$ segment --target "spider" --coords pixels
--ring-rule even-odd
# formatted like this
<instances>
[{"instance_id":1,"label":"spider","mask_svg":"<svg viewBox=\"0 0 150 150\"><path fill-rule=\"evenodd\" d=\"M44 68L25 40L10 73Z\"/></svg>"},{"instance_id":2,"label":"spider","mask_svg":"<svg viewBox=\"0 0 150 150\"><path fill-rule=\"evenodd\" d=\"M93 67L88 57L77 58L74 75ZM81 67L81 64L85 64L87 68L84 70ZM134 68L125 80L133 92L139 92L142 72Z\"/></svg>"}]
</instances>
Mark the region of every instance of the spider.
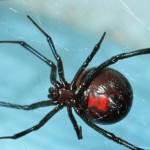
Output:
<instances>
[{"instance_id":1,"label":"spider","mask_svg":"<svg viewBox=\"0 0 150 150\"><path fill-rule=\"evenodd\" d=\"M48 59L27 43L23 41L8 40L4 41L0 41L0 43L16 44L21 46L40 59L45 63L51 68L50 78L51 84L54 86L49 88L48 100L41 101L27 105L21 105L10 103L0 101L0 106L5 107L23 110L31 110L49 106L56 106L48 113L35 125L25 130L10 136L1 136L0 139L17 139L27 134L40 128L58 112L66 106L68 114L78 139L82 139L82 128L78 124L73 114L72 110L74 110L79 117L90 127L107 138L130 149L135 150L142 150L142 149L116 136L112 133L105 130L98 126L97 123L104 124L110 124L118 122L126 116L130 110L132 105L133 95L132 88L126 77L116 70L109 67L111 65L117 62L117 61L135 56L146 54L150 54L150 48L147 48L125 53L119 54L110 58L99 65L90 69L86 69L89 64L95 55L98 51L107 32L104 32L102 36L89 55L83 63L75 75L71 83L68 83L65 79L63 65L62 61L60 56L58 55L51 37L46 33L29 15L28 18L38 29L46 38L50 48L56 60L57 64L56 66L52 61ZM55 78L58 73L59 81Z\"/></svg>"}]
</instances>

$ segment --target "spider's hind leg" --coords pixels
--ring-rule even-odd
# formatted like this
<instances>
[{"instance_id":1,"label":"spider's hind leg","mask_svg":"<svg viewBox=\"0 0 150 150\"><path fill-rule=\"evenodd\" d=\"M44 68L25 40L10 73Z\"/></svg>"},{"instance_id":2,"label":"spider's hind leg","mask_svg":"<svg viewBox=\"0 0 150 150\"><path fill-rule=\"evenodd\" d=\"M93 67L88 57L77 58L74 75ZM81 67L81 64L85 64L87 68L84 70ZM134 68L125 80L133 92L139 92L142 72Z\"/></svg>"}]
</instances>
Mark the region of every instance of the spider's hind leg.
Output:
<instances>
[{"instance_id":1,"label":"spider's hind leg","mask_svg":"<svg viewBox=\"0 0 150 150\"><path fill-rule=\"evenodd\" d=\"M116 136L112 133L105 130L98 126L85 116L82 112L82 110L76 109L75 110L75 111L78 115L86 124L97 132L101 134L107 138L113 141L126 147L132 150L145 150L143 149L138 147L120 138Z\"/></svg>"},{"instance_id":2,"label":"spider's hind leg","mask_svg":"<svg viewBox=\"0 0 150 150\"><path fill-rule=\"evenodd\" d=\"M81 126L78 126L77 122L74 117L72 111L73 110L69 107L67 107L68 114L70 119L72 123L77 136L79 140L83 138L82 135L82 130Z\"/></svg>"},{"instance_id":3,"label":"spider's hind leg","mask_svg":"<svg viewBox=\"0 0 150 150\"><path fill-rule=\"evenodd\" d=\"M77 81L79 77L83 72L92 60L93 58L96 54L100 48L101 45L103 41L106 34L106 32L104 32L98 43L97 43L89 55L80 67L74 77L71 83L71 87L73 87L74 88Z\"/></svg>"}]
</instances>

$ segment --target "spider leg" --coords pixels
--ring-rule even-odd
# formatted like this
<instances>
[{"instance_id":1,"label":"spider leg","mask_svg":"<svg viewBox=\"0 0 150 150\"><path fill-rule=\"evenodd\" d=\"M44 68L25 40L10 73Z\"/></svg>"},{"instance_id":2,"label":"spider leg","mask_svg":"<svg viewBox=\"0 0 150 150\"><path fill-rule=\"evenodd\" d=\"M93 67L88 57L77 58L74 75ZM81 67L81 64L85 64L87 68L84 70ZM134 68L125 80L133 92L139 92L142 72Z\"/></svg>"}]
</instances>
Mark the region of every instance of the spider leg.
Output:
<instances>
[{"instance_id":1,"label":"spider leg","mask_svg":"<svg viewBox=\"0 0 150 150\"><path fill-rule=\"evenodd\" d=\"M83 63L77 72L72 81L71 85L72 89L75 85L78 78L83 72L91 61L100 48L101 45L106 34L106 32L104 32L101 38L97 44L95 46L90 54Z\"/></svg>"},{"instance_id":2,"label":"spider leg","mask_svg":"<svg viewBox=\"0 0 150 150\"><path fill-rule=\"evenodd\" d=\"M40 53L25 42L23 41L0 41L0 43L16 44L17 44L23 47L34 55L36 56L52 68L51 73L50 79L52 84L56 87L60 87L60 83L57 81L56 80L56 68L55 64Z\"/></svg>"},{"instance_id":3,"label":"spider leg","mask_svg":"<svg viewBox=\"0 0 150 150\"><path fill-rule=\"evenodd\" d=\"M31 105L21 105L10 103L0 101L0 105L1 107L5 107L17 109L24 110L31 110L43 107L51 106L52 105L56 105L57 103L57 101L48 100L46 101L42 101L30 104Z\"/></svg>"},{"instance_id":4,"label":"spider leg","mask_svg":"<svg viewBox=\"0 0 150 150\"><path fill-rule=\"evenodd\" d=\"M71 107L67 107L68 115L73 125L75 132L76 130L76 134L78 138L78 139L82 139L82 130L81 126L78 126L77 122L74 117L72 111Z\"/></svg>"},{"instance_id":5,"label":"spider leg","mask_svg":"<svg viewBox=\"0 0 150 150\"><path fill-rule=\"evenodd\" d=\"M104 69L120 60L121 60L132 57L140 55L150 54L150 48L144 48L146 49L142 49L130 52L124 53L114 56L111 58L107 60L98 66L86 76L81 84L76 91L76 94L79 96L84 91L85 87L87 87L96 76Z\"/></svg>"},{"instance_id":6,"label":"spider leg","mask_svg":"<svg viewBox=\"0 0 150 150\"><path fill-rule=\"evenodd\" d=\"M60 110L61 110L63 106L61 105L59 105L56 107L46 115L43 119L39 121L39 123L23 131L18 133L11 136L4 136L0 137L0 139L16 139L21 137L25 135L30 133L31 132L39 129L40 128L51 118Z\"/></svg>"},{"instance_id":7,"label":"spider leg","mask_svg":"<svg viewBox=\"0 0 150 150\"><path fill-rule=\"evenodd\" d=\"M66 81L64 75L64 73L63 64L60 56L58 55L56 50L52 39L39 25L29 16L27 16L30 20L42 33L46 38L49 45L55 58L57 62L58 68L58 72L60 80L64 86L65 86L67 82Z\"/></svg>"},{"instance_id":8,"label":"spider leg","mask_svg":"<svg viewBox=\"0 0 150 150\"><path fill-rule=\"evenodd\" d=\"M105 130L101 128L88 119L82 112L77 109L76 108L76 112L81 119L89 126L93 129L107 138L114 141L115 142L124 146L132 150L144 150L144 149L134 146L136 145L131 144L124 140L116 136L112 133Z\"/></svg>"}]
</instances>

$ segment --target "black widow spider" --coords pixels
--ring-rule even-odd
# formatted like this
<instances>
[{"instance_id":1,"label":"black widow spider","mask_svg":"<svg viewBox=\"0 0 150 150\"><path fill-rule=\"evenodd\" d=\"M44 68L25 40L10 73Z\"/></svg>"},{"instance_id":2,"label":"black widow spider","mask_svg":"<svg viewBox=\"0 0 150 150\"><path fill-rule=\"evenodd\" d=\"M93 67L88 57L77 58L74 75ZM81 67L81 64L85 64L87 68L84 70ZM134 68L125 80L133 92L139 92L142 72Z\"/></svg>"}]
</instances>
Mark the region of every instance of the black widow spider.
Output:
<instances>
[{"instance_id":1,"label":"black widow spider","mask_svg":"<svg viewBox=\"0 0 150 150\"><path fill-rule=\"evenodd\" d=\"M78 139L82 139L82 130L81 126L78 126L77 122L74 116L73 117L72 109L74 109L77 115L89 126L101 134L109 139L126 147L133 150L142 150L142 149L120 138L96 125L95 123L108 124L114 123L124 118L128 113L131 107L132 103L133 96L132 89L128 81L122 74L115 70L107 67L113 64L120 60L139 55L150 54L150 48L142 49L126 53L123 53L112 57L96 67L85 70L88 65L91 61L99 49L104 38L106 33L103 34L99 42L95 46L91 53L86 59L77 72L74 77L71 83L67 83L64 75L63 64L61 58L57 53L53 42L50 36L40 27L37 24L30 16L27 16L30 20L42 33L46 38L52 52L57 62L57 66L50 60L45 57L32 47L23 41L14 41L10 40L4 41L0 41L0 43L4 43L17 44L23 47L37 57L47 64L51 69L50 80L54 87L50 87L49 90L48 100L42 101L28 105L21 105L10 103L4 102L0 102L0 106L18 109L25 110L31 110L36 109L41 107L45 107L53 105L57 106L47 114L44 118L39 121L39 123L25 130L15 134L11 136L4 136L0 137L0 139L16 139L21 137L27 134L40 128L49 120L59 111L63 108L67 106L68 115L73 125L75 131L77 135ZM56 80L56 75L58 71L59 78L60 82Z\"/></svg>"}]
</instances>

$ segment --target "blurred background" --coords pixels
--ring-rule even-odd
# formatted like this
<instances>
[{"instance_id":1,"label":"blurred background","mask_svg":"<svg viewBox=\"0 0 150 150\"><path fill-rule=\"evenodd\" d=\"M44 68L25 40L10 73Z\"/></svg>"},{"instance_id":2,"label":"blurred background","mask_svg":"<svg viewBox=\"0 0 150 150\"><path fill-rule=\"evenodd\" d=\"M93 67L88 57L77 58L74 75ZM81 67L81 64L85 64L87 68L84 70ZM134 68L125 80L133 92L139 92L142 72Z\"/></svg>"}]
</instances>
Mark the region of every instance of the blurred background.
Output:
<instances>
[{"instance_id":1,"label":"blurred background","mask_svg":"<svg viewBox=\"0 0 150 150\"><path fill-rule=\"evenodd\" d=\"M150 3L148 0L143 1L137 0L111 0L107 1L103 0L84 1L74 0L47 0L43 1L29 0L0 0L0 40L21 40L25 41L45 56L55 62L52 54L49 48L45 38L26 16L29 15L53 38L56 48L62 59L64 64L65 76L68 82L70 82L78 69L100 38L105 30L107 33L100 50L93 60L89 67L96 66L112 56L121 53L144 48L150 47L150 19L149 15L150 11L149 7ZM22 104L29 104L43 100L47 100L48 88L52 86L49 80L50 69L46 64L18 45L6 44L0 44L0 101ZM45 149L58 150L99 150L97 149L113 150L128 149L119 145L97 133L86 125L79 117L75 115L78 122L82 127L83 131L83 140L78 140L66 112L66 108L52 118L47 124L37 131L29 134L17 140L0 140L0 147L4 150L41 150ZM128 116L123 120L113 125L100 126L129 142L145 149L150 149L150 114L150 100L149 102L150 94L150 72L149 65L150 55L145 56L139 56L121 61L111 66L124 74L129 80L133 88L134 94L134 99L133 106ZM38 123L52 108L43 108L32 111L24 111L0 107L0 136L11 135L26 129Z\"/></svg>"}]
</instances>

